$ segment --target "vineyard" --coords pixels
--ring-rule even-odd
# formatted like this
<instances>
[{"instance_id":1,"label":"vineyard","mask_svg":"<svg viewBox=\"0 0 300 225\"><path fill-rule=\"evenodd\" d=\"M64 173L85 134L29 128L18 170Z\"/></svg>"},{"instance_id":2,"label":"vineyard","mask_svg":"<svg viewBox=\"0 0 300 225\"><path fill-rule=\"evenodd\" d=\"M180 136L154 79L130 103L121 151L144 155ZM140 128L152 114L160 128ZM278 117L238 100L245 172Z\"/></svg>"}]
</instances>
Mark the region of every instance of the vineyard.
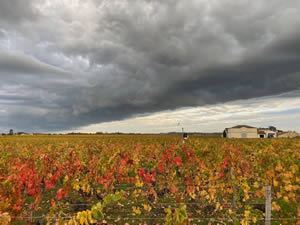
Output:
<instances>
[{"instance_id":1,"label":"vineyard","mask_svg":"<svg viewBox=\"0 0 300 225\"><path fill-rule=\"evenodd\" d=\"M300 139L232 139L192 137L183 144L180 136L148 135L112 135L62 136L14 136L0 137L0 224L160 224L174 225L187 224L265 224L266 210L266 186L271 187L271 211L270 224L300 224L300 209L299 205L300 179L299 163L300 157Z\"/></svg>"}]
</instances>

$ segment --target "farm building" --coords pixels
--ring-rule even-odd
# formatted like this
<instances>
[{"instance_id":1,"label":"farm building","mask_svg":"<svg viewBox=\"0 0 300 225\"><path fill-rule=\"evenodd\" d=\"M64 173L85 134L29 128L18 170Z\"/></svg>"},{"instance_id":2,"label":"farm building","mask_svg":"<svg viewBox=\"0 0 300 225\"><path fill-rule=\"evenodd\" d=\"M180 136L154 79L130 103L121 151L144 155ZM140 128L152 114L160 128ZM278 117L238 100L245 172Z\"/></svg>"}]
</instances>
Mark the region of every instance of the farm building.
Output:
<instances>
[{"instance_id":1,"label":"farm building","mask_svg":"<svg viewBox=\"0 0 300 225\"><path fill-rule=\"evenodd\" d=\"M257 129L258 135L258 137L261 138L275 138L277 137L277 133L278 133L276 129L275 127L275 129L269 128L259 128Z\"/></svg>"},{"instance_id":2,"label":"farm building","mask_svg":"<svg viewBox=\"0 0 300 225\"><path fill-rule=\"evenodd\" d=\"M280 130L277 130L275 127L271 126L267 128L259 128L253 127L246 125L239 125L229 128L225 128L225 129L222 136L226 138L293 138L300 137L300 134L294 131L289 131L285 132Z\"/></svg>"},{"instance_id":3,"label":"farm building","mask_svg":"<svg viewBox=\"0 0 300 225\"><path fill-rule=\"evenodd\" d=\"M278 133L278 138L294 138L299 136L299 134L297 132L293 131L286 131L288 132L284 132Z\"/></svg>"},{"instance_id":4,"label":"farm building","mask_svg":"<svg viewBox=\"0 0 300 225\"><path fill-rule=\"evenodd\" d=\"M230 138L258 138L258 130L257 128L246 125L239 125L231 128L226 128L223 133L223 137Z\"/></svg>"}]
</instances>

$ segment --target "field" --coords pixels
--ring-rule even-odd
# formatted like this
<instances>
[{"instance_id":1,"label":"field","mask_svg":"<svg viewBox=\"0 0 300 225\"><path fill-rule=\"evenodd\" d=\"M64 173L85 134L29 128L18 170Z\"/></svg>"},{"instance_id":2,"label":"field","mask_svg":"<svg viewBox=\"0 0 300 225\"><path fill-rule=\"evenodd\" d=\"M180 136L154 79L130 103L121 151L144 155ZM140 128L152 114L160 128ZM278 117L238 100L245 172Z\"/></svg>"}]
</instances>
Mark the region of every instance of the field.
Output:
<instances>
[{"instance_id":1,"label":"field","mask_svg":"<svg viewBox=\"0 0 300 225\"><path fill-rule=\"evenodd\" d=\"M138 135L93 135L89 136L12 136L0 137L0 224L171 224L265 224L266 185L271 185L272 204L271 224L300 224L299 190L300 176L299 166L300 154L300 139L232 139L192 137L183 144L180 136Z\"/></svg>"}]
</instances>

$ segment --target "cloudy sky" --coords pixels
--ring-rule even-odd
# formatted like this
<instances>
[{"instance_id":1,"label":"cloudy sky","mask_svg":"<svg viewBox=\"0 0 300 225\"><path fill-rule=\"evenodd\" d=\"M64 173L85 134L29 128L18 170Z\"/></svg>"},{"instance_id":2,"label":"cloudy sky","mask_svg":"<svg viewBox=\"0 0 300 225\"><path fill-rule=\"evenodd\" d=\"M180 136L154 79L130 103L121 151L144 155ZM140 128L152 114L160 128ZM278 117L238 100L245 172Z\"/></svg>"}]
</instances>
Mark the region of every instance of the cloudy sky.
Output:
<instances>
[{"instance_id":1,"label":"cloudy sky","mask_svg":"<svg viewBox=\"0 0 300 225\"><path fill-rule=\"evenodd\" d=\"M10 128L19 131L37 132L86 131L156 132L179 131L181 125L188 131L218 131L237 124L247 124L257 126L275 125L279 128L300 131L300 0L184 0L4 0L0 0L0 132L6 132Z\"/></svg>"}]
</instances>

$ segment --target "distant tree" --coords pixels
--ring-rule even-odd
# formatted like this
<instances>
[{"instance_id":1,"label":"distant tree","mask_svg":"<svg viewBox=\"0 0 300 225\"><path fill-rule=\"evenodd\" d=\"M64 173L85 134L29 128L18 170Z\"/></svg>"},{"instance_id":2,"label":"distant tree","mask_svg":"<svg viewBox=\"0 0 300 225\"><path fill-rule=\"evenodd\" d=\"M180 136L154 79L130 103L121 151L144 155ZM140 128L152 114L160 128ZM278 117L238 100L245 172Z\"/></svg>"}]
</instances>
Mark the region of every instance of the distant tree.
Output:
<instances>
[{"instance_id":1,"label":"distant tree","mask_svg":"<svg viewBox=\"0 0 300 225\"><path fill-rule=\"evenodd\" d=\"M277 128L273 126L269 126L269 130L273 131L277 131Z\"/></svg>"},{"instance_id":2,"label":"distant tree","mask_svg":"<svg viewBox=\"0 0 300 225\"><path fill-rule=\"evenodd\" d=\"M13 129L10 129L9 134L9 135L13 135L14 134Z\"/></svg>"}]
</instances>

